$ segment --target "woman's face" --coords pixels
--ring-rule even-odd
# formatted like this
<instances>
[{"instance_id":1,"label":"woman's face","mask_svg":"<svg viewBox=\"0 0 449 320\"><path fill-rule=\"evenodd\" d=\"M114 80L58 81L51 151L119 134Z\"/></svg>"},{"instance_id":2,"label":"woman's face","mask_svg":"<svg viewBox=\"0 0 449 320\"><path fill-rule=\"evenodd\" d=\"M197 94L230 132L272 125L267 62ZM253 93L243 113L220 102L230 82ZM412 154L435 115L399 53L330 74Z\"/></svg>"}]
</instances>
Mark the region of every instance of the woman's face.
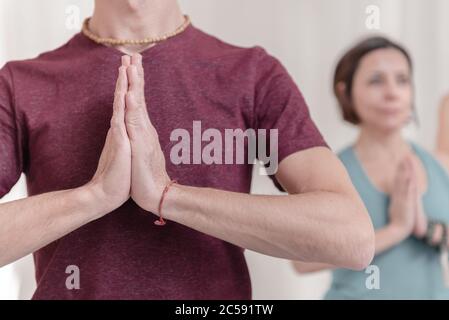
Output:
<instances>
[{"instance_id":1,"label":"woman's face","mask_svg":"<svg viewBox=\"0 0 449 320\"><path fill-rule=\"evenodd\" d=\"M368 126L374 129L384 131L393 131L401 129L410 119L412 112L413 91L410 66L405 56L397 49L389 48L375 50L363 57L354 75L352 91L352 99L355 110L361 121L362 125Z\"/></svg>"}]
</instances>

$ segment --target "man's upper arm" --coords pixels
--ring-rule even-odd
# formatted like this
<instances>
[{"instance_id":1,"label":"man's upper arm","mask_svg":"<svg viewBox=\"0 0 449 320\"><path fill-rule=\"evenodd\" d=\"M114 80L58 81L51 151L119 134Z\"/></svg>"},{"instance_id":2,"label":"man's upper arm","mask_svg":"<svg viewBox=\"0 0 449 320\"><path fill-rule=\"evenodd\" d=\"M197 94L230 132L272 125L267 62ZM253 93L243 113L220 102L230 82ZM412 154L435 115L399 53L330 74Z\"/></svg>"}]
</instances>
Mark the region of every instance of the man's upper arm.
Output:
<instances>
[{"instance_id":1,"label":"man's upper arm","mask_svg":"<svg viewBox=\"0 0 449 320\"><path fill-rule=\"evenodd\" d=\"M0 69L0 198L7 194L19 179L22 171L22 166L21 145L17 119L13 103L13 87L11 75L7 65Z\"/></svg>"},{"instance_id":2,"label":"man's upper arm","mask_svg":"<svg viewBox=\"0 0 449 320\"><path fill-rule=\"evenodd\" d=\"M301 92L284 66L277 59L261 50L261 56L258 69L259 73L256 89L256 97L255 101L256 105L256 127L259 129L272 130L276 130L277 134L277 141L271 141L271 134L267 133L267 148L273 161L272 152L275 152L277 156L274 165L276 170L272 170L273 163L265 164L265 168L270 168L269 176L280 191L287 191L282 186L277 179L277 175L272 173L279 170L279 163L282 163L288 157L298 152L319 147L329 148L319 130L312 119L306 102ZM301 155L307 155L308 153L301 153Z\"/></svg>"},{"instance_id":3,"label":"man's upper arm","mask_svg":"<svg viewBox=\"0 0 449 320\"><path fill-rule=\"evenodd\" d=\"M329 149L325 147L317 147L293 153L287 157L280 163L276 174L276 178L282 186L288 193L293 194L318 191L324 191L344 193L354 195L356 191L352 184L346 169L336 155Z\"/></svg>"}]
</instances>

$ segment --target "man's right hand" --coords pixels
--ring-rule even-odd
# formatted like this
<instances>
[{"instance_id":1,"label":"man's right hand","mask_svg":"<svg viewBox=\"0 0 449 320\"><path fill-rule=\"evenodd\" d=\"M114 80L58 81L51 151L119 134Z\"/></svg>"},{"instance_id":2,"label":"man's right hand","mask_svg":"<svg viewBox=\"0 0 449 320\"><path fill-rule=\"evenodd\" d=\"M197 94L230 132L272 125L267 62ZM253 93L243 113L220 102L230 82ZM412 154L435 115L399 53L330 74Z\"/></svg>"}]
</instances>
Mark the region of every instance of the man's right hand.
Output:
<instances>
[{"instance_id":1,"label":"man's right hand","mask_svg":"<svg viewBox=\"0 0 449 320\"><path fill-rule=\"evenodd\" d=\"M125 124L125 97L128 87L128 83L125 66L121 66L116 84L113 107L113 115L110 122L110 126L96 172L90 182L84 186L95 198L102 206L102 212L106 213L114 210L119 207L130 198L131 176L131 149Z\"/></svg>"}]
</instances>

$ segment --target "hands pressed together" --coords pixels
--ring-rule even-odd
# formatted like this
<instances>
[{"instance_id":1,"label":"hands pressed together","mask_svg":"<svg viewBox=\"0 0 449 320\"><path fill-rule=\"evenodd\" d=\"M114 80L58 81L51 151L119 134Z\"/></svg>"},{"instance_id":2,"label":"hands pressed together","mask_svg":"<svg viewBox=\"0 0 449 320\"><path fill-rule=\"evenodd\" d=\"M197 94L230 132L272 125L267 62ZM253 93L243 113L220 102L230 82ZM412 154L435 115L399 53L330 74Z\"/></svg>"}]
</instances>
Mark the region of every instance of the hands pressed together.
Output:
<instances>
[{"instance_id":1,"label":"hands pressed together","mask_svg":"<svg viewBox=\"0 0 449 320\"><path fill-rule=\"evenodd\" d=\"M126 55L122 57L122 64L119 69L114 97L113 112L103 151L102 151L97 169L91 181L87 184L97 197L107 206L107 210L111 211L119 207L131 197L141 208L159 215L158 207L161 196L165 187L170 181L166 169L165 158L160 145L157 132L152 124L148 114L144 91L144 70L142 64L142 58L140 54L135 54L131 57Z\"/></svg>"},{"instance_id":2,"label":"hands pressed together","mask_svg":"<svg viewBox=\"0 0 449 320\"><path fill-rule=\"evenodd\" d=\"M415 160L412 155L408 155L399 164L394 181L392 195L391 193L390 214L390 224L395 226L402 232L404 236L408 236L412 234L418 238L422 238L425 236L427 229L427 218L423 208L422 200L422 196L418 189L417 172L416 158Z\"/></svg>"},{"instance_id":3,"label":"hands pressed together","mask_svg":"<svg viewBox=\"0 0 449 320\"><path fill-rule=\"evenodd\" d=\"M419 190L417 178L417 160L411 155L407 155L399 165L395 176L393 191L391 195L390 212L390 224L394 225L402 234L405 237L412 235L417 238L422 239L426 236L429 222L428 218L423 207L422 194ZM442 238L443 230L444 226L440 225L435 230L432 242L433 245L437 245ZM449 246L449 239L447 239L447 246Z\"/></svg>"}]
</instances>

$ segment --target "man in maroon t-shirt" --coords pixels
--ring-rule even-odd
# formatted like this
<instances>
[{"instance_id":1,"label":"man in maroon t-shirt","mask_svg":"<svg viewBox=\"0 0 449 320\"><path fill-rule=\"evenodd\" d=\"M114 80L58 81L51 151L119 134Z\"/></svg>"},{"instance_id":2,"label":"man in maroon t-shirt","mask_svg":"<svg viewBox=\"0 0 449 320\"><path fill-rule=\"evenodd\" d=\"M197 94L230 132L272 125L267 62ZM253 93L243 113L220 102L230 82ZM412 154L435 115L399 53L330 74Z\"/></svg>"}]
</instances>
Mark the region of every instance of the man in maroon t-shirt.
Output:
<instances>
[{"instance_id":1,"label":"man in maroon t-shirt","mask_svg":"<svg viewBox=\"0 0 449 320\"><path fill-rule=\"evenodd\" d=\"M94 13L83 32L78 33L63 46L29 60L8 62L0 71L0 197L8 193L23 171L26 175L29 197L0 205L0 267L33 252L36 266L37 289L33 299L251 299L251 284L243 252L245 248L281 258L325 263L361 270L372 260L375 235L366 211L341 164L327 146L311 119L303 97L284 67L261 47L243 48L228 44L198 29L182 15L176 0L149 0L145 1L97 0ZM253 157L266 160L270 150L270 163L264 162L276 185L290 194L285 196L249 195ZM243 150L231 141L241 132L247 133ZM142 39L160 37L156 42L147 40L139 44L126 41L121 44L111 39ZM73 272L79 278L72 284L67 273Z\"/></svg>"}]
</instances>

